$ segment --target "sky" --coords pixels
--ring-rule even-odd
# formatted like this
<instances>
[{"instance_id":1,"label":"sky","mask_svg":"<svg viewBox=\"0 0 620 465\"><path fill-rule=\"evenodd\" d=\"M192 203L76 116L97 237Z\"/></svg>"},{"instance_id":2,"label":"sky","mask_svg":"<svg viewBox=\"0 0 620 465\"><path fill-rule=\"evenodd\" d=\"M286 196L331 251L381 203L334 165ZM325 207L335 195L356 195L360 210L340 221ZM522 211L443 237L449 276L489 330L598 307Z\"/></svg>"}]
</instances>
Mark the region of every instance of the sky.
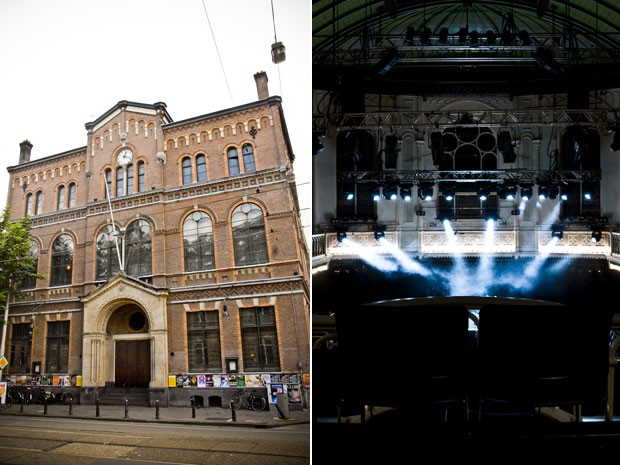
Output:
<instances>
[{"instance_id":1,"label":"sky","mask_svg":"<svg viewBox=\"0 0 620 465\"><path fill-rule=\"evenodd\" d=\"M33 145L31 160L35 160L87 145L86 123L94 120L122 100L151 104L164 101L173 120L177 121L229 108L258 100L254 76L259 70L267 72L270 95L280 95L295 157L294 165L304 229L307 237L311 235L311 1L300 0L0 0L0 131L0 206L6 205L9 178L6 168L18 164L20 143L27 138ZM277 40L286 47L286 60L277 65L271 60L271 45Z\"/></svg>"}]
</instances>

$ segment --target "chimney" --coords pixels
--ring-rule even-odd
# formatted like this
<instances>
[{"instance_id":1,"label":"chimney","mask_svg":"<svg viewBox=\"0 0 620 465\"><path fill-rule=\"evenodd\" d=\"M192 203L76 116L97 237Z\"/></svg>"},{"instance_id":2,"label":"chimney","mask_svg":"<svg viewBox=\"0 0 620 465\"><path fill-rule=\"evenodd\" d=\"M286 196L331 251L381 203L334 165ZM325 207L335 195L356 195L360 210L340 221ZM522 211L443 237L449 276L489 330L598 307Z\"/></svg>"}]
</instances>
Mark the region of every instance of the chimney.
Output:
<instances>
[{"instance_id":1,"label":"chimney","mask_svg":"<svg viewBox=\"0 0 620 465\"><path fill-rule=\"evenodd\" d=\"M265 99L269 97L268 80L266 72L262 71L255 74L254 77L256 83L258 96L259 100Z\"/></svg>"},{"instance_id":2,"label":"chimney","mask_svg":"<svg viewBox=\"0 0 620 465\"><path fill-rule=\"evenodd\" d=\"M33 146L28 140L25 140L18 145L20 145L20 149L19 164L26 163L30 161L31 155L31 150Z\"/></svg>"}]
</instances>

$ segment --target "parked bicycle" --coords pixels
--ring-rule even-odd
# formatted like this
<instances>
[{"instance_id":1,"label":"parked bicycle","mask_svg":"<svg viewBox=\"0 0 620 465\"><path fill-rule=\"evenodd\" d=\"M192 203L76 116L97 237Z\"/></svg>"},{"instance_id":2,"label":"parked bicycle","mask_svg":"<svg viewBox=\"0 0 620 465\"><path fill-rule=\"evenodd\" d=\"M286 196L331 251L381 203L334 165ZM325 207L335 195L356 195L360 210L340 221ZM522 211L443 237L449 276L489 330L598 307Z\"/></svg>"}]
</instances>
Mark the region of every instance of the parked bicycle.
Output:
<instances>
[{"instance_id":1,"label":"parked bicycle","mask_svg":"<svg viewBox=\"0 0 620 465\"><path fill-rule=\"evenodd\" d=\"M249 410L256 411L264 411L267 405L266 399L253 393L248 394L245 398L243 397L244 391L239 389L231 398L232 406L235 410L239 410L242 406L246 406Z\"/></svg>"},{"instance_id":2,"label":"parked bicycle","mask_svg":"<svg viewBox=\"0 0 620 465\"><path fill-rule=\"evenodd\" d=\"M42 404L46 402L48 403L61 403L68 404L72 402L73 398L71 394L67 392L56 392L52 390L46 391L42 386L39 390L38 402Z\"/></svg>"}]
</instances>

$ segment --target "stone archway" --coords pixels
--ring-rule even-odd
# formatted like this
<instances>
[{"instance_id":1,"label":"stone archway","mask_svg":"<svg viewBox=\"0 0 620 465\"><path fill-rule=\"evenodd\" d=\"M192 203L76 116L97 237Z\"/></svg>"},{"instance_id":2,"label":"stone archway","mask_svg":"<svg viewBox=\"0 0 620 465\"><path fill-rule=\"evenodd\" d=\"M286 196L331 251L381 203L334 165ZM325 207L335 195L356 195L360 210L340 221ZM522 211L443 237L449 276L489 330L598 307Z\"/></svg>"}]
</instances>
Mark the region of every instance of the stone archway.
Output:
<instances>
[{"instance_id":1,"label":"stone archway","mask_svg":"<svg viewBox=\"0 0 620 465\"><path fill-rule=\"evenodd\" d=\"M135 383L140 387L163 388L167 386L168 363L167 322L166 315L167 291L154 288L136 279L118 275L82 299L84 306L84 326L82 372L84 387L102 387L108 384L115 384L119 376L121 385ZM132 370L140 370L139 379L130 377ZM117 371L119 365L121 370Z\"/></svg>"}]
</instances>

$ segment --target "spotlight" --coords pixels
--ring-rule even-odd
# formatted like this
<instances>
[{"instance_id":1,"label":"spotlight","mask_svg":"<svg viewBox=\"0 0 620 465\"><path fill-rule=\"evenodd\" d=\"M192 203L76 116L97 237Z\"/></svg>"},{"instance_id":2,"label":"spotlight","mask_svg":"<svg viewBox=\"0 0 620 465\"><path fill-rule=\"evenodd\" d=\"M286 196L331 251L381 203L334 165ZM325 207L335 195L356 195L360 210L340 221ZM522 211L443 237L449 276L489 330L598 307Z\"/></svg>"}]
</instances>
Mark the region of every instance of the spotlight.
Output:
<instances>
[{"instance_id":1,"label":"spotlight","mask_svg":"<svg viewBox=\"0 0 620 465\"><path fill-rule=\"evenodd\" d=\"M433 196L433 183L425 182L423 182L418 185L418 195L421 200L428 201L432 200Z\"/></svg>"},{"instance_id":2,"label":"spotlight","mask_svg":"<svg viewBox=\"0 0 620 465\"><path fill-rule=\"evenodd\" d=\"M596 229L592 230L591 238L591 242L593 243L597 243L601 241L602 237L602 230L600 229Z\"/></svg>"},{"instance_id":3,"label":"spotlight","mask_svg":"<svg viewBox=\"0 0 620 465\"><path fill-rule=\"evenodd\" d=\"M490 190L489 186L485 185L482 185L478 187L478 196L481 201L485 201L489 198L490 194Z\"/></svg>"},{"instance_id":4,"label":"spotlight","mask_svg":"<svg viewBox=\"0 0 620 465\"><path fill-rule=\"evenodd\" d=\"M567 193L565 192L561 192L560 197L561 200L563 201L567 201L569 197Z\"/></svg>"},{"instance_id":5,"label":"spotlight","mask_svg":"<svg viewBox=\"0 0 620 465\"><path fill-rule=\"evenodd\" d=\"M521 199L527 201L533 197L533 189L532 185L528 184L525 184L521 186Z\"/></svg>"},{"instance_id":6,"label":"spotlight","mask_svg":"<svg viewBox=\"0 0 620 465\"><path fill-rule=\"evenodd\" d=\"M338 231L337 234L337 241L340 243L344 242L343 241L347 236L347 235L346 231Z\"/></svg>"},{"instance_id":7,"label":"spotlight","mask_svg":"<svg viewBox=\"0 0 620 465\"><path fill-rule=\"evenodd\" d=\"M344 196L345 200L350 201L354 199L354 192L352 189L348 189L344 191Z\"/></svg>"},{"instance_id":8,"label":"spotlight","mask_svg":"<svg viewBox=\"0 0 620 465\"><path fill-rule=\"evenodd\" d=\"M452 209L448 208L441 208L443 209L438 209L438 220L443 223L443 222L448 221L448 222L453 220L454 219L454 215Z\"/></svg>"},{"instance_id":9,"label":"spotlight","mask_svg":"<svg viewBox=\"0 0 620 465\"><path fill-rule=\"evenodd\" d=\"M322 142L322 138L326 135L324 130L320 130L316 131L317 130L313 131L313 139L312 143L313 151L313 155L317 155L323 151L325 147L324 146Z\"/></svg>"},{"instance_id":10,"label":"spotlight","mask_svg":"<svg viewBox=\"0 0 620 465\"><path fill-rule=\"evenodd\" d=\"M485 209L485 221L497 221L499 218L499 214L497 210L498 209Z\"/></svg>"},{"instance_id":11,"label":"spotlight","mask_svg":"<svg viewBox=\"0 0 620 465\"><path fill-rule=\"evenodd\" d=\"M407 185L408 186L401 186L400 191L400 195L403 200L407 202L411 201L412 195L412 193L411 186Z\"/></svg>"},{"instance_id":12,"label":"spotlight","mask_svg":"<svg viewBox=\"0 0 620 465\"><path fill-rule=\"evenodd\" d=\"M383 189L383 195L385 199L390 200L396 200L397 196L397 188L394 186L384 186Z\"/></svg>"},{"instance_id":13,"label":"spotlight","mask_svg":"<svg viewBox=\"0 0 620 465\"><path fill-rule=\"evenodd\" d=\"M371 189L370 194L372 201L377 202L380 200L380 190L378 187L374 187L376 188Z\"/></svg>"},{"instance_id":14,"label":"spotlight","mask_svg":"<svg viewBox=\"0 0 620 465\"><path fill-rule=\"evenodd\" d=\"M548 197L550 200L554 200L558 197L559 193L559 188L557 185L553 184L548 187Z\"/></svg>"},{"instance_id":15,"label":"spotlight","mask_svg":"<svg viewBox=\"0 0 620 465\"><path fill-rule=\"evenodd\" d=\"M440 185L441 187L442 194L446 201L452 202L454 200L455 194L455 187L453 183L444 183Z\"/></svg>"},{"instance_id":16,"label":"spotlight","mask_svg":"<svg viewBox=\"0 0 620 465\"><path fill-rule=\"evenodd\" d=\"M563 238L563 229L564 229L562 225L554 225L553 224L552 229L551 237L560 240Z\"/></svg>"},{"instance_id":17,"label":"spotlight","mask_svg":"<svg viewBox=\"0 0 620 465\"><path fill-rule=\"evenodd\" d=\"M546 200L549 196L549 186L545 184L539 184L538 187L538 197L540 201Z\"/></svg>"},{"instance_id":18,"label":"spotlight","mask_svg":"<svg viewBox=\"0 0 620 465\"><path fill-rule=\"evenodd\" d=\"M588 201L593 200L595 196L596 188L595 184L592 182L585 181L582 185L582 190L583 198Z\"/></svg>"},{"instance_id":19,"label":"spotlight","mask_svg":"<svg viewBox=\"0 0 620 465\"><path fill-rule=\"evenodd\" d=\"M374 237L377 241L385 237L385 231L386 227L383 225L379 225L374 228Z\"/></svg>"},{"instance_id":20,"label":"spotlight","mask_svg":"<svg viewBox=\"0 0 620 465\"><path fill-rule=\"evenodd\" d=\"M513 184L507 183L502 184L504 185L499 186L497 191L498 197L502 200L508 200L512 201L516 199L517 193L517 186Z\"/></svg>"}]
</instances>

